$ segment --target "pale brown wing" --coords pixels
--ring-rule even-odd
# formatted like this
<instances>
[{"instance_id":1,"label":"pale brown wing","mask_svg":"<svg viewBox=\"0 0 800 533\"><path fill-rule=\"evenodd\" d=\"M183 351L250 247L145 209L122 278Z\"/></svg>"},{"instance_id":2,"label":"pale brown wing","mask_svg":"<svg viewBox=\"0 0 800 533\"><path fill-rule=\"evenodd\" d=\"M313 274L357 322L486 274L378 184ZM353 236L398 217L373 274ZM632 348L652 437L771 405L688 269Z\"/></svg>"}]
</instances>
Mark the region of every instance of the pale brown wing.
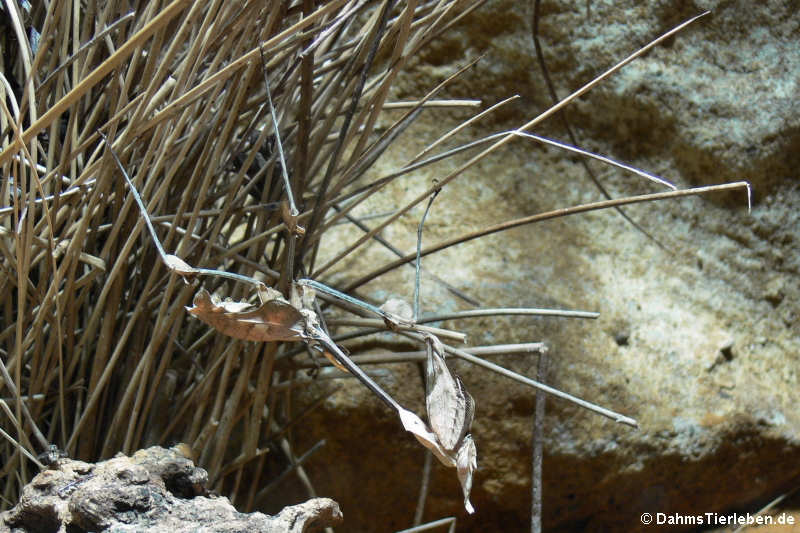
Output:
<instances>
[{"instance_id":1,"label":"pale brown wing","mask_svg":"<svg viewBox=\"0 0 800 533\"><path fill-rule=\"evenodd\" d=\"M443 356L443 348L440 342L434 336L430 336L426 338L428 354L426 365L426 406L430 427L437 437L443 448L449 452L456 451L464 437L469 431L472 421L474 410L474 402L472 398L466 391L461 380L454 375L447 365Z\"/></svg>"}]
</instances>

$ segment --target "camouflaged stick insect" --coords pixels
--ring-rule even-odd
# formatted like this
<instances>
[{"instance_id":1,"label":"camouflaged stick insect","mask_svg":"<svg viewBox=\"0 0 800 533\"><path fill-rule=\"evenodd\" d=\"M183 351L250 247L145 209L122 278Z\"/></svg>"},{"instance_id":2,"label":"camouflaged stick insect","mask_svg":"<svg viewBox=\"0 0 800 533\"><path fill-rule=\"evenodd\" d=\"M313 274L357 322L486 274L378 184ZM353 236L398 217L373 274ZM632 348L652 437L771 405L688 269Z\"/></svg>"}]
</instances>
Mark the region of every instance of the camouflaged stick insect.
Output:
<instances>
[{"instance_id":1,"label":"camouflaged stick insect","mask_svg":"<svg viewBox=\"0 0 800 533\"><path fill-rule=\"evenodd\" d=\"M475 405L460 379L451 372L444 362L442 344L434 335L424 334L429 350L428 378L429 390L426 399L430 428L416 415L399 404L346 355L321 327L316 313L309 308L314 294L307 286L300 285L304 292L302 309L279 298L266 301L256 310L242 309L243 302L213 302L204 289L197 293L193 308L187 308L188 312L225 334L244 340L263 340L302 341L319 349L337 365L346 369L397 413L405 429L413 434L421 444L430 449L445 466L456 467L464 495L464 504L467 511L473 513L474 509L469 500L473 473L476 468L476 448L469 432Z\"/></svg>"}]
</instances>

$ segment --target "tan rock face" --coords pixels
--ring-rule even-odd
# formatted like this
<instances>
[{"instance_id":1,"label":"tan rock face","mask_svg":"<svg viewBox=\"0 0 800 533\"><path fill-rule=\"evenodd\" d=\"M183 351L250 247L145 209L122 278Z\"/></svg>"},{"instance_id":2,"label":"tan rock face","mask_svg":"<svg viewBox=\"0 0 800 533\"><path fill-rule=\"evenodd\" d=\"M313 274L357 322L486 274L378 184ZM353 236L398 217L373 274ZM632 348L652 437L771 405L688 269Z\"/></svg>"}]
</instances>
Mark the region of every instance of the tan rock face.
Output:
<instances>
[{"instance_id":1,"label":"tan rock face","mask_svg":"<svg viewBox=\"0 0 800 533\"><path fill-rule=\"evenodd\" d=\"M749 214L744 192L626 207L624 212L654 237L650 239L613 211L596 212L524 227L452 248L424 259L424 266L487 306L530 306L596 310L602 314L596 321L529 317L472 319L443 325L468 332L471 345L545 340L551 346L549 384L638 419L638 431L549 399L545 427L544 504L546 530L636 531L641 512L703 512L739 508L774 495L797 471L800 428L797 361L800 347L798 262L800 121L797 111L799 55L787 52L795 47L799 21L787 3L709 2L712 14L628 67L567 109L580 146L624 161L674 181L679 188L744 179L754 184L754 206ZM310 444L323 437L329 443L308 467L319 493L341 501L350 531L384 531L410 526L424 455L383 409L354 383L348 383L312 417L301 436ZM458 513L460 531L523 530L529 528L531 435L534 394L532 390L456 361L455 368L476 400L475 435L479 466L473 490L474 517L461 516L458 486L443 469L434 469L426 520ZM479 52L488 56L450 89L450 96L483 98L486 106L517 92L523 98L458 137L450 146L519 125L541 112L548 102L530 35L530 7L525 3L491 2L431 48L400 87L397 97L419 96ZM495 223L602 198L576 157L520 139L487 157L442 191L425 224L426 245ZM694 6L632 2L544 2L539 26L545 58L561 97L654 37L698 12ZM430 111L378 164L381 171L393 170L468 114L459 112ZM430 166L399 182L362 208L361 215L392 211L467 159ZM411 300L414 270L405 266L368 284L361 293L379 302L396 295ZM660 190L638 178L592 161L590 165L613 197ZM424 398L417 368L396 364L383 383L404 402ZM423 314L470 307L428 277L422 276ZM330 279L344 281L393 257L375 244L357 258L343 264ZM414 247L421 208L382 234L406 253ZM529 376L535 375L536 357L500 356L492 360ZM552 119L537 132L567 141L560 121ZM330 253L356 237L345 228L328 243Z\"/></svg>"}]
</instances>

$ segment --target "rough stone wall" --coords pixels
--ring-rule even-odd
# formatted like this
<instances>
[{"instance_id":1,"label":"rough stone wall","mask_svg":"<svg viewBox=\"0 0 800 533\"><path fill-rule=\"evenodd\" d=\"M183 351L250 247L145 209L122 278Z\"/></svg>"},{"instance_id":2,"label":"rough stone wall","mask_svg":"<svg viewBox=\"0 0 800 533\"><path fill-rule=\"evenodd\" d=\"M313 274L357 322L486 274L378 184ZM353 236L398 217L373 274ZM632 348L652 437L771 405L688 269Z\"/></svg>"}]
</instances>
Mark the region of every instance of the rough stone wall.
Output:
<instances>
[{"instance_id":1,"label":"rough stone wall","mask_svg":"<svg viewBox=\"0 0 800 533\"><path fill-rule=\"evenodd\" d=\"M561 98L670 27L708 8L712 13L622 71L567 109L581 147L633 164L674 182L680 188L742 180L753 183L752 213L743 192L625 207L625 212L655 238L649 239L611 209L525 227L459 246L425 259L424 265L487 306L557 307L600 311L599 320L492 318L443 324L469 333L470 345L545 340L551 346L550 384L638 419L638 431L618 425L557 400L549 400L545 430L544 491L546 531L638 531L641 512L696 513L757 508L757 503L780 493L800 471L798 360L800 353L800 261L797 250L800 233L800 112L799 2L708 1L704 2L560 2L543 0L540 33L548 67ZM325 437L328 445L308 465L318 491L341 502L349 531L386 531L410 526L424 454L374 398L354 383L346 383L297 434L309 444ZM429 49L399 88L397 98L419 96L474 56L486 52L486 58L448 91L450 96L480 98L488 105L516 93L521 99L459 137L460 143L521 124L547 107L548 97L532 47L529 3L497 0L488 4ZM533 390L458 362L453 363L478 403L473 434L478 445L479 469L473 491L474 517L463 516L454 475L435 467L426 519L458 514L460 531L520 531L528 529ZM425 242L430 244L472 229L548 210L602 199L575 156L520 140L485 159L441 192L426 223ZM385 171L398 167L467 114L430 110L380 163ZM362 214L387 212L457 166L451 161L415 173L363 208ZM613 197L660 190L636 177L591 161L590 165ZM362 293L379 301L393 295L411 299L414 271L405 267L370 283ZM402 400L419 407L423 390L416 367L395 365L383 383ZM430 279L423 277L423 313L468 307ZM414 248L420 209L383 234L406 252ZM338 281L392 256L373 245L357 260L346 262L334 275ZM503 356L492 359L523 374L535 376L536 358ZM567 141L559 121L553 118L537 132ZM343 228L340 239L355 238Z\"/></svg>"}]
</instances>

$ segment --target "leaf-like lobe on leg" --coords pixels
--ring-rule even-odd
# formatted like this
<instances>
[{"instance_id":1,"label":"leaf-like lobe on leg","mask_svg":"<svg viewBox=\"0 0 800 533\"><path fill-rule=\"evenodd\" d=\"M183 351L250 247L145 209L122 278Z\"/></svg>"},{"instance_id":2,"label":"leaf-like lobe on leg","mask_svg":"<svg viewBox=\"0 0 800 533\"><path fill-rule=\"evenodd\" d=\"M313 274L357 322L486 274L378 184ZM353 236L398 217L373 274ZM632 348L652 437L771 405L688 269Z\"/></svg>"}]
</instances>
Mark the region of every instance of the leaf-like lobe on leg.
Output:
<instances>
[{"instance_id":1,"label":"leaf-like lobe on leg","mask_svg":"<svg viewBox=\"0 0 800 533\"><path fill-rule=\"evenodd\" d=\"M220 301L213 297L203 288L194 296L193 307L187 307L188 312L220 332L231 337L243 340L266 342L273 341L303 341L303 331L304 317L300 311L284 300L276 298L265 302L256 308L245 302Z\"/></svg>"},{"instance_id":2,"label":"leaf-like lobe on leg","mask_svg":"<svg viewBox=\"0 0 800 533\"><path fill-rule=\"evenodd\" d=\"M469 500L469 496L471 491L473 474L477 467L477 451L471 435L466 435L457 453L456 462L457 474L462 487L465 508L469 514L474 513L474 508Z\"/></svg>"}]
</instances>

